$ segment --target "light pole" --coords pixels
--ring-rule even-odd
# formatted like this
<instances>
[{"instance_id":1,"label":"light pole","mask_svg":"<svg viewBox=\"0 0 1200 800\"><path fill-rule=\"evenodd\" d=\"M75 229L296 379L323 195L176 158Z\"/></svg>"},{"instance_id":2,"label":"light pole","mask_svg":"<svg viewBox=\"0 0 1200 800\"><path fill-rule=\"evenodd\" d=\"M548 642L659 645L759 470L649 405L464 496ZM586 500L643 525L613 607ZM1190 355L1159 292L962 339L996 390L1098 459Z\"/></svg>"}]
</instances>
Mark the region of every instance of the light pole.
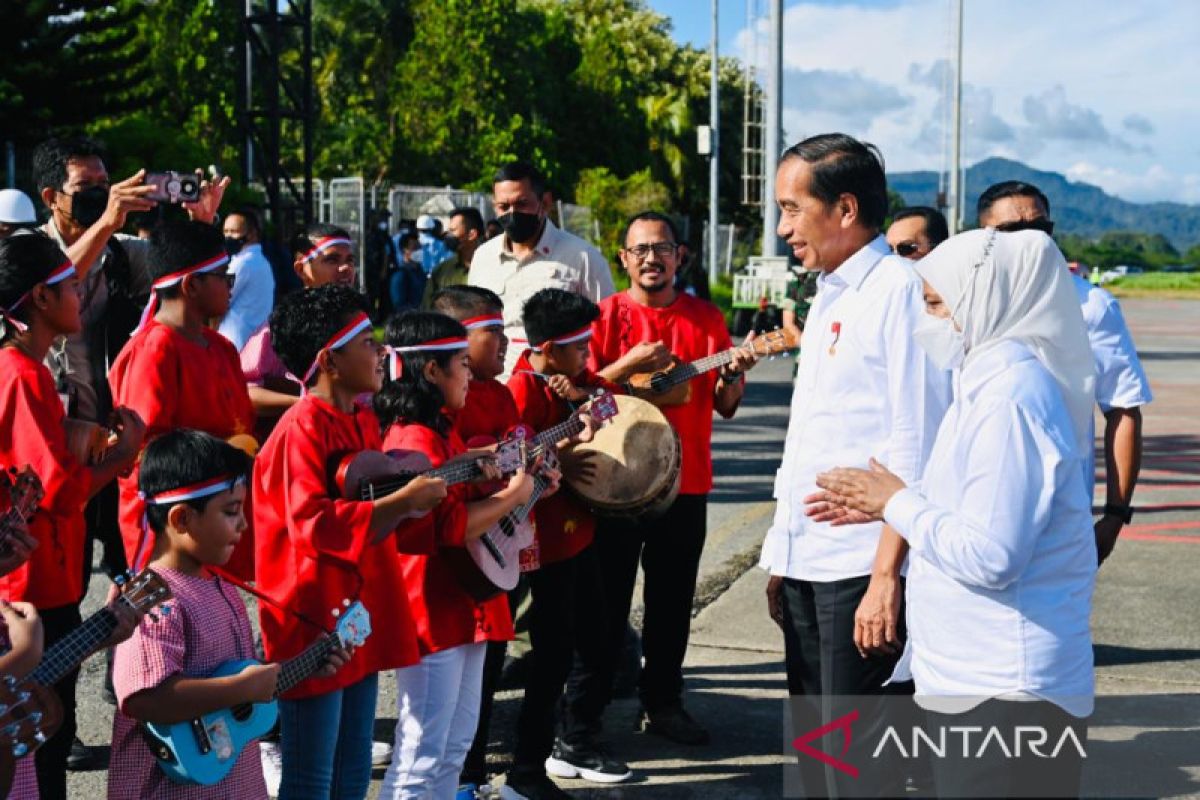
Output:
<instances>
[{"instance_id":1,"label":"light pole","mask_svg":"<svg viewBox=\"0 0 1200 800\"><path fill-rule=\"evenodd\" d=\"M763 165L764 175L762 254L768 257L778 255L778 208L775 201L775 188L776 160L781 153L782 79L782 35L783 23L782 0L770 0L768 61L766 65L765 120Z\"/></svg>"},{"instance_id":2,"label":"light pole","mask_svg":"<svg viewBox=\"0 0 1200 800\"><path fill-rule=\"evenodd\" d=\"M715 285L718 277L719 225L719 156L720 152L719 135L719 79L718 50L718 0L711 0L712 22L710 94L710 111L711 149L709 157L709 194L708 255L709 279L710 285Z\"/></svg>"}]
</instances>

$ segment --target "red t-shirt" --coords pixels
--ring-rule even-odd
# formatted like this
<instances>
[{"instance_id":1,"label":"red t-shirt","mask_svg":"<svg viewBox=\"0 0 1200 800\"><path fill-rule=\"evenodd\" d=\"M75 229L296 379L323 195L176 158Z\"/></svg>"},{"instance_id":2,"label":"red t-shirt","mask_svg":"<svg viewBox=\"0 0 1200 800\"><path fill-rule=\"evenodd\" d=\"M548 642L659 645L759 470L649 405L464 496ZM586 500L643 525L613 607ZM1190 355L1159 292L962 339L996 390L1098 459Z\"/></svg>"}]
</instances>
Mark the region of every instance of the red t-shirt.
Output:
<instances>
[{"instance_id":1,"label":"red t-shirt","mask_svg":"<svg viewBox=\"0 0 1200 800\"><path fill-rule=\"evenodd\" d=\"M682 292L672 304L663 308L653 308L639 304L624 291L600 301L601 316L594 322L589 365L595 371L611 364L639 343L660 340L680 361L689 362L733 347L722 312L713 304ZM681 494L707 494L712 488L711 439L717 369L691 379L691 398L686 404L660 408L680 436L682 451Z\"/></svg>"},{"instance_id":2,"label":"red t-shirt","mask_svg":"<svg viewBox=\"0 0 1200 800\"><path fill-rule=\"evenodd\" d=\"M536 503L537 535L540 563L547 564L558 562L574 556L591 544L595 530L595 519L592 513L568 491L564 490ZM533 374L534 370L529 360L530 351L526 350L518 359L508 384L522 421L536 432L541 432L567 419L572 412L571 405L553 392L545 380ZM618 394L623 390L586 370L573 381L579 387L603 387Z\"/></svg>"},{"instance_id":3,"label":"red t-shirt","mask_svg":"<svg viewBox=\"0 0 1200 800\"><path fill-rule=\"evenodd\" d=\"M285 696L292 698L310 697L348 686L374 672L415 664L420 657L395 539L421 527L403 523L396 533L375 544L370 529L372 502L347 500L331 495L328 477L331 460L346 453L382 449L378 421L371 410L361 405L350 415L309 394L283 415L255 461L252 484L257 588L279 604L332 628L331 609L341 608L344 599L360 600L370 614L374 632L348 663L331 678L310 678ZM259 615L265 654L272 662L289 658L304 650L320 632L268 603L259 602Z\"/></svg>"},{"instance_id":4,"label":"red t-shirt","mask_svg":"<svg viewBox=\"0 0 1200 800\"><path fill-rule=\"evenodd\" d=\"M167 432L182 428L196 429L224 439L240 434L254 434L254 413L237 351L229 341L215 330L203 328L207 347L198 344L156 320L152 320L145 328L133 336L119 354L110 371L109 378L115 404L136 410L146 425L146 443ZM127 557L132 565L142 533L141 523L144 505L138 496L138 468L136 464L130 475L120 479L120 526ZM245 532L225 570L244 579L250 579L253 574L253 526Z\"/></svg>"},{"instance_id":5,"label":"red t-shirt","mask_svg":"<svg viewBox=\"0 0 1200 800\"><path fill-rule=\"evenodd\" d=\"M452 566L439 552L444 549L465 547L467 516L465 503L486 496L475 484L460 484L449 488L449 496L431 512L438 548L432 555L399 555L422 655L445 650L461 645L486 641L507 641L513 638L512 619L506 595L502 593L480 604L464 589ZM424 453L435 468L467 450L455 428L445 437L425 425L394 423L385 434L384 450L406 450Z\"/></svg>"},{"instance_id":6,"label":"red t-shirt","mask_svg":"<svg viewBox=\"0 0 1200 800\"><path fill-rule=\"evenodd\" d=\"M69 451L63 422L65 414L51 374L44 365L31 359L17 348L4 347L0 349L0 466L21 469L29 464L42 483L44 494L37 511L29 521L29 534L40 543L27 562L0 580L0 596L9 601L26 601L41 609L50 609L77 603L83 596L83 561L86 531L84 512L91 483L91 472L79 463Z\"/></svg>"},{"instance_id":7,"label":"red t-shirt","mask_svg":"<svg viewBox=\"0 0 1200 800\"><path fill-rule=\"evenodd\" d=\"M472 380L470 382L465 406L454 414L454 426L463 442L470 444L476 439L488 438L489 443L501 440L514 428L522 422L511 393L506 385L496 380Z\"/></svg>"}]
</instances>

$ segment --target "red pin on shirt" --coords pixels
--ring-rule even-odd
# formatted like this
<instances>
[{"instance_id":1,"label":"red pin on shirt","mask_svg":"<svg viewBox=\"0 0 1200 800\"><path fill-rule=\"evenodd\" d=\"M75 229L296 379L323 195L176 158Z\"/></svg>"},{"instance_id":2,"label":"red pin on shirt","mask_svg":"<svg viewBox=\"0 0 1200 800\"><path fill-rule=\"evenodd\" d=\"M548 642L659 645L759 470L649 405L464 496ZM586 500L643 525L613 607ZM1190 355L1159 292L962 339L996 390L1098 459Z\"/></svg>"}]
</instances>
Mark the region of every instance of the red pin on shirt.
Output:
<instances>
[{"instance_id":1,"label":"red pin on shirt","mask_svg":"<svg viewBox=\"0 0 1200 800\"><path fill-rule=\"evenodd\" d=\"M836 346L840 338L841 328L841 323L837 321L831 323L831 334L833 338L828 350L828 351L831 356L836 354Z\"/></svg>"}]
</instances>

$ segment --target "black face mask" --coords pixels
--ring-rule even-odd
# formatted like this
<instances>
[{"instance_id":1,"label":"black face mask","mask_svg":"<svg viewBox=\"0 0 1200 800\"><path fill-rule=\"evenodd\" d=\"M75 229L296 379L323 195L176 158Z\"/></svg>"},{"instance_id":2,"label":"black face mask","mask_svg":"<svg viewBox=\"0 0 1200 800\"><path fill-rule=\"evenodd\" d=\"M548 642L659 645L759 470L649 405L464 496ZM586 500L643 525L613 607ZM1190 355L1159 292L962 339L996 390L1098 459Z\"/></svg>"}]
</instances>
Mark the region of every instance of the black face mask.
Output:
<instances>
[{"instance_id":1,"label":"black face mask","mask_svg":"<svg viewBox=\"0 0 1200 800\"><path fill-rule=\"evenodd\" d=\"M457 252L461 244L460 240L452 234L446 234L442 240L443 243L450 252Z\"/></svg>"},{"instance_id":2,"label":"black face mask","mask_svg":"<svg viewBox=\"0 0 1200 800\"><path fill-rule=\"evenodd\" d=\"M245 242L245 238L225 237L224 240L226 253L230 256L235 255L241 251Z\"/></svg>"},{"instance_id":3,"label":"black face mask","mask_svg":"<svg viewBox=\"0 0 1200 800\"><path fill-rule=\"evenodd\" d=\"M527 243L536 235L541 224L541 217L537 214L511 211L496 218L509 239L514 242L523 244Z\"/></svg>"},{"instance_id":4,"label":"black face mask","mask_svg":"<svg viewBox=\"0 0 1200 800\"><path fill-rule=\"evenodd\" d=\"M75 222L85 228L90 227L99 221L107 207L109 196L108 187L96 186L80 190L71 195L71 209L70 216Z\"/></svg>"}]
</instances>

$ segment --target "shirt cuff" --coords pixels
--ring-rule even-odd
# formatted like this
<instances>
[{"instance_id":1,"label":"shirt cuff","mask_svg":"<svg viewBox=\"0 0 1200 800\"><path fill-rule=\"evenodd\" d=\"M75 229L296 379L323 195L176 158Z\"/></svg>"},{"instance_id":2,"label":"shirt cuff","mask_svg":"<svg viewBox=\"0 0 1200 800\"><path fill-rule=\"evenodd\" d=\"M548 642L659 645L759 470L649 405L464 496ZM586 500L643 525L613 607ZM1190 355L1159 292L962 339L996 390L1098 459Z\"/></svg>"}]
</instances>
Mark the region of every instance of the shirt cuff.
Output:
<instances>
[{"instance_id":1,"label":"shirt cuff","mask_svg":"<svg viewBox=\"0 0 1200 800\"><path fill-rule=\"evenodd\" d=\"M911 488L905 488L895 493L885 506L883 515L884 521L901 535L909 544L914 549L918 547L918 536L915 523L916 517L926 505L926 501L918 492Z\"/></svg>"}]
</instances>

